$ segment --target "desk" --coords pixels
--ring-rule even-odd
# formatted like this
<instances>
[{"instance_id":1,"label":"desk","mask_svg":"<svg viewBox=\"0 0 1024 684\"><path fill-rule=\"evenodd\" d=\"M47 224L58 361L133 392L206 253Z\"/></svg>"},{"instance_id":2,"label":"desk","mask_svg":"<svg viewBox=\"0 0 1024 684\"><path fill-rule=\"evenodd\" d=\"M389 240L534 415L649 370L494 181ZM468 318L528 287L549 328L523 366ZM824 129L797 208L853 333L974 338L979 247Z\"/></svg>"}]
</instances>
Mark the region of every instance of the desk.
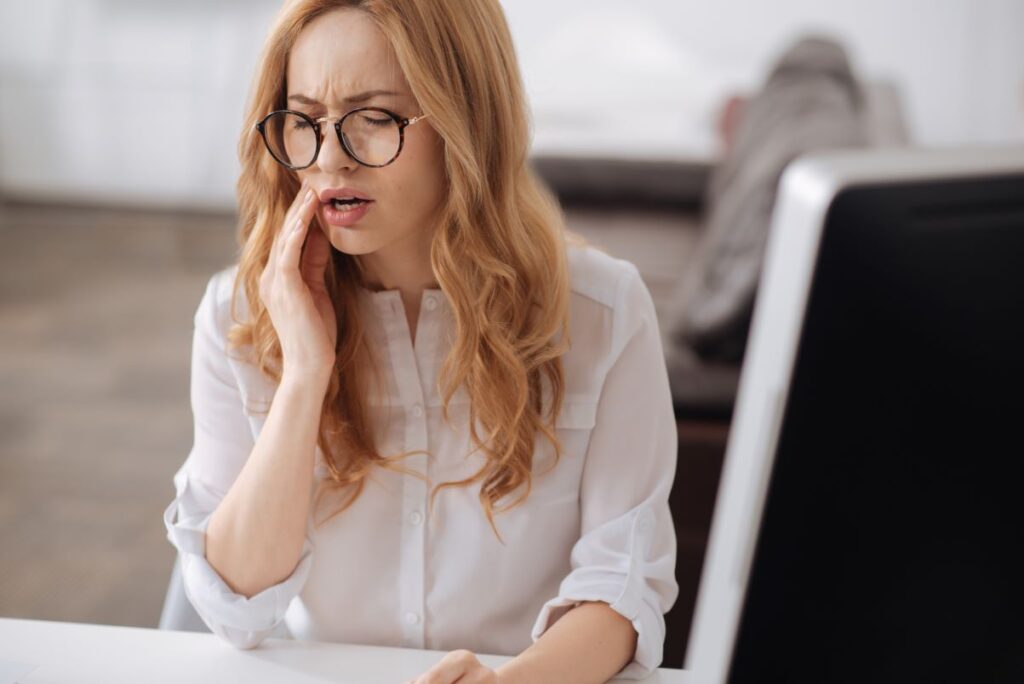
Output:
<instances>
[{"instance_id":1,"label":"desk","mask_svg":"<svg viewBox=\"0 0 1024 684\"><path fill-rule=\"evenodd\" d=\"M116 683L188 682L192 684L242 682L249 684L278 683L399 684L428 670L448 652L438 651L298 641L267 638L258 648L247 651L238 650L211 634L98 625L0 618L0 660L39 666L20 681L26 684L35 682ZM686 684L689 678L679 669L660 669L642 682L649 684ZM511 657L477 654L482 663L493 669Z\"/></svg>"}]
</instances>

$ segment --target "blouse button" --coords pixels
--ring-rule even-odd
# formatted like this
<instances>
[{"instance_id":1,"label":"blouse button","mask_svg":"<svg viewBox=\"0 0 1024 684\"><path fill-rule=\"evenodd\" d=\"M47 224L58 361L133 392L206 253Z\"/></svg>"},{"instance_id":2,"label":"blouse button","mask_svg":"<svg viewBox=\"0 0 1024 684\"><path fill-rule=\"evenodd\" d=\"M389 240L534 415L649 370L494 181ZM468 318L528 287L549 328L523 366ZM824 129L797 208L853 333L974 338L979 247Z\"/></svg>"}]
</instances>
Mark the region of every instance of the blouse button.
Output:
<instances>
[{"instance_id":1,"label":"blouse button","mask_svg":"<svg viewBox=\"0 0 1024 684\"><path fill-rule=\"evenodd\" d=\"M436 298L429 296L425 300L424 305L426 309L431 311L435 309L437 305Z\"/></svg>"},{"instance_id":2,"label":"blouse button","mask_svg":"<svg viewBox=\"0 0 1024 684\"><path fill-rule=\"evenodd\" d=\"M405 614L405 620L408 624L413 625L419 623L419 614L412 612L410 612Z\"/></svg>"},{"instance_id":3,"label":"blouse button","mask_svg":"<svg viewBox=\"0 0 1024 684\"><path fill-rule=\"evenodd\" d=\"M423 416L423 409L420 404L416 404L413 408L413 415L417 417Z\"/></svg>"},{"instance_id":4,"label":"blouse button","mask_svg":"<svg viewBox=\"0 0 1024 684\"><path fill-rule=\"evenodd\" d=\"M414 525L419 525L422 521L422 514L417 511L411 514L409 518L410 522Z\"/></svg>"}]
</instances>

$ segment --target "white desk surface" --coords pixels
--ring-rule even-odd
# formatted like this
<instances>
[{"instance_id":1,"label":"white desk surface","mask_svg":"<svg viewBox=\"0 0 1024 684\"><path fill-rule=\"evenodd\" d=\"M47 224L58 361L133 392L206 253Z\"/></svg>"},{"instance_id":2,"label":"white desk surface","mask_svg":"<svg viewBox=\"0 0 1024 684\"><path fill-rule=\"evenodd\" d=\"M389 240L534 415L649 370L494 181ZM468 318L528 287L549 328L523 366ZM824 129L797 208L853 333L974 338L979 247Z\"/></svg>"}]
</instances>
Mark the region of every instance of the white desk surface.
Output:
<instances>
[{"instance_id":1,"label":"white desk surface","mask_svg":"<svg viewBox=\"0 0 1024 684\"><path fill-rule=\"evenodd\" d=\"M298 641L267 638L258 648L246 651L236 649L210 634L100 625L0 618L0 674L13 662L36 667L17 681L25 684L66 682L87 683L188 682L192 684L239 682L254 684L286 682L300 684L335 682L339 684L400 684L428 670L447 653L438 651ZM688 679L682 670L662 668L643 681L647 684L686 684ZM477 654L483 664L494 669L511 657Z\"/></svg>"}]
</instances>

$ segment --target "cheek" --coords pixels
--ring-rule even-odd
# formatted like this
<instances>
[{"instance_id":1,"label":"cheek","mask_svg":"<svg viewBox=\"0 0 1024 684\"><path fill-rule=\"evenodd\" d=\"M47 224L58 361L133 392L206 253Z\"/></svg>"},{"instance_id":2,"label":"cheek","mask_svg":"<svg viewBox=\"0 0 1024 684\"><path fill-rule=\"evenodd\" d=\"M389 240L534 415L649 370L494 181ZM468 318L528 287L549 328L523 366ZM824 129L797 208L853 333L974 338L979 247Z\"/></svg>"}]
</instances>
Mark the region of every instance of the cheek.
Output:
<instances>
[{"instance_id":1,"label":"cheek","mask_svg":"<svg viewBox=\"0 0 1024 684\"><path fill-rule=\"evenodd\" d=\"M433 136L428 140L420 140L412 141L407 139L399 160L402 164L397 167L393 186L394 194L399 199L397 203L400 208L421 213L433 211L440 199L443 192L444 167L439 142Z\"/></svg>"}]
</instances>

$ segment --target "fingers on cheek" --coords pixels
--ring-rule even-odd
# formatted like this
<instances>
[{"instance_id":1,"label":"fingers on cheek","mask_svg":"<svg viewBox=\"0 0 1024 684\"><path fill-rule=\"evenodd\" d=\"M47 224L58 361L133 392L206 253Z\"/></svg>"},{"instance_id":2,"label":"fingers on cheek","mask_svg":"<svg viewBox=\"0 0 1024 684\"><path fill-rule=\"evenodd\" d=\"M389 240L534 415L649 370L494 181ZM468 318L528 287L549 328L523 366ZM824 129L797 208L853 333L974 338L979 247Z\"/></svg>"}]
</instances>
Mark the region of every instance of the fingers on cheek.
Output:
<instances>
[{"instance_id":1,"label":"fingers on cheek","mask_svg":"<svg viewBox=\"0 0 1024 684\"><path fill-rule=\"evenodd\" d=\"M281 255L279 255L279 269L282 275L289 276L296 270L298 256L301 252L304 239L305 226L300 219L287 227L287 233L285 245Z\"/></svg>"},{"instance_id":2,"label":"fingers on cheek","mask_svg":"<svg viewBox=\"0 0 1024 684\"><path fill-rule=\"evenodd\" d=\"M295 235L295 228L296 224L294 220L292 220L284 225L281 230L281 234L279 237L279 248L277 256L277 263L280 268L282 257L289 248L289 246Z\"/></svg>"},{"instance_id":3,"label":"fingers on cheek","mask_svg":"<svg viewBox=\"0 0 1024 684\"><path fill-rule=\"evenodd\" d=\"M278 276L285 274L287 267L288 252L290 244L293 240L293 235L292 226L285 227L285 235L282 235L282 246L280 252L277 256L275 267Z\"/></svg>"},{"instance_id":4,"label":"fingers on cheek","mask_svg":"<svg viewBox=\"0 0 1024 684\"><path fill-rule=\"evenodd\" d=\"M292 249L292 243L299 241L301 243L301 237L307 224L306 223L301 216L288 226L288 235L287 235L289 243L287 248Z\"/></svg>"}]
</instances>

